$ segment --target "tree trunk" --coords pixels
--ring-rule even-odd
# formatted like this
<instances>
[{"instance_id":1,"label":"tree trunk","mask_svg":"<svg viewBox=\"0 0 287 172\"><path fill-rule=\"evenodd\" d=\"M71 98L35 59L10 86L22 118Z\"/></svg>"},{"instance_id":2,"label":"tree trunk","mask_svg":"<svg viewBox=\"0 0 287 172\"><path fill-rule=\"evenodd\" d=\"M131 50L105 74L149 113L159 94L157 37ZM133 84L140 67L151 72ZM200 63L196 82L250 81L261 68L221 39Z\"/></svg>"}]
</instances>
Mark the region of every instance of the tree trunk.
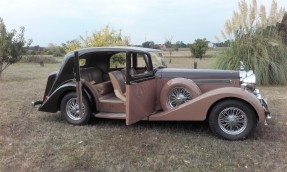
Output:
<instances>
[{"instance_id":1,"label":"tree trunk","mask_svg":"<svg viewBox=\"0 0 287 172\"><path fill-rule=\"evenodd\" d=\"M2 69L3 63L1 61L0 66L0 79L1 81Z\"/></svg>"}]
</instances>

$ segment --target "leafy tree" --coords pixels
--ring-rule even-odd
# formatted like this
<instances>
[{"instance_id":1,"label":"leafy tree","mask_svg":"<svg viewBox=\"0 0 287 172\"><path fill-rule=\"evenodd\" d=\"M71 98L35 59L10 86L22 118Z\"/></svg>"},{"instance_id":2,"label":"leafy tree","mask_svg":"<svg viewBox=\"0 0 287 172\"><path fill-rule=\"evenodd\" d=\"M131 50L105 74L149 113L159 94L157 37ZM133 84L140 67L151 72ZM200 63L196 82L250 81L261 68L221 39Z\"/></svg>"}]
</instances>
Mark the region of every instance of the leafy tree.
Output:
<instances>
[{"instance_id":1,"label":"leafy tree","mask_svg":"<svg viewBox=\"0 0 287 172\"><path fill-rule=\"evenodd\" d=\"M125 36L122 36L121 31L121 30L118 32L112 29L111 30L109 26L105 26L102 30L94 32L91 35L81 36L77 39L70 41L66 42L63 46L67 53L68 52L73 51L80 48L94 47L109 46L128 46L129 44L129 37ZM113 63L123 64L125 57L121 55L121 58L116 57L118 58L113 59Z\"/></svg>"},{"instance_id":2,"label":"leafy tree","mask_svg":"<svg viewBox=\"0 0 287 172\"><path fill-rule=\"evenodd\" d=\"M177 52L179 48L186 48L186 44L182 41L177 41L175 44L175 49Z\"/></svg>"},{"instance_id":3,"label":"leafy tree","mask_svg":"<svg viewBox=\"0 0 287 172\"><path fill-rule=\"evenodd\" d=\"M156 49L160 49L160 45L159 44L155 44L153 48Z\"/></svg>"},{"instance_id":4,"label":"leafy tree","mask_svg":"<svg viewBox=\"0 0 287 172\"><path fill-rule=\"evenodd\" d=\"M84 47L84 44L83 46L79 39L73 39L75 40L67 41L67 42L62 44L66 52L68 52L73 51L82 47Z\"/></svg>"},{"instance_id":5,"label":"leafy tree","mask_svg":"<svg viewBox=\"0 0 287 172\"><path fill-rule=\"evenodd\" d=\"M217 47L228 47L230 44L230 40L225 40L227 41L216 43L213 44Z\"/></svg>"},{"instance_id":6,"label":"leafy tree","mask_svg":"<svg viewBox=\"0 0 287 172\"><path fill-rule=\"evenodd\" d=\"M125 54L123 53L119 53L121 54L116 54L111 57L111 59L110 59L113 66L113 67L117 68L121 65L125 64Z\"/></svg>"},{"instance_id":7,"label":"leafy tree","mask_svg":"<svg viewBox=\"0 0 287 172\"><path fill-rule=\"evenodd\" d=\"M147 42L143 42L142 45L143 47L148 48L154 48L155 44L153 41L145 41Z\"/></svg>"},{"instance_id":8,"label":"leafy tree","mask_svg":"<svg viewBox=\"0 0 287 172\"><path fill-rule=\"evenodd\" d=\"M208 42L205 38L203 39L196 39L194 43L191 45L190 50L193 55L196 58L200 58L201 60L204 54L205 54L208 49Z\"/></svg>"},{"instance_id":9,"label":"leafy tree","mask_svg":"<svg viewBox=\"0 0 287 172\"><path fill-rule=\"evenodd\" d=\"M0 80L1 78L2 72L9 66L14 63L18 62L26 52L27 51L27 47L31 45L32 41L33 40L28 40L28 43L25 39L24 36L25 28L23 27L20 28L20 32L18 35L16 30L12 30L11 32L7 32L6 27L2 18L0 18Z\"/></svg>"},{"instance_id":10,"label":"leafy tree","mask_svg":"<svg viewBox=\"0 0 287 172\"><path fill-rule=\"evenodd\" d=\"M110 29L110 27L109 26L105 26L103 29L92 33L91 35L81 36L78 38L71 41L68 41L63 45L67 53L68 52L73 51L80 48L94 47L111 46L125 46L129 45L129 37L125 36L122 36L121 31L121 29L118 33L116 30Z\"/></svg>"},{"instance_id":11,"label":"leafy tree","mask_svg":"<svg viewBox=\"0 0 287 172\"><path fill-rule=\"evenodd\" d=\"M283 8L278 9L277 4L274 0L272 2L269 16L266 15L266 9L264 5L260 5L260 9L258 9L256 0L253 0L252 4L248 6L245 0L242 0L239 4L239 11L234 13L233 17L225 23L225 30L222 32L224 36L230 38L230 47L226 48L222 53L220 53L216 63L216 67L222 69L229 69L238 70L240 61L244 62L246 67L255 71L256 75L257 83L263 85L279 85L287 84L287 60L286 56L287 52L287 47L279 36L275 26L277 22L281 21L284 13Z\"/></svg>"},{"instance_id":12,"label":"leafy tree","mask_svg":"<svg viewBox=\"0 0 287 172\"><path fill-rule=\"evenodd\" d=\"M63 47L61 46L59 46L51 43L48 45L49 46L45 48L45 54L49 55L53 55L55 57L63 56L65 53L65 51Z\"/></svg>"}]
</instances>

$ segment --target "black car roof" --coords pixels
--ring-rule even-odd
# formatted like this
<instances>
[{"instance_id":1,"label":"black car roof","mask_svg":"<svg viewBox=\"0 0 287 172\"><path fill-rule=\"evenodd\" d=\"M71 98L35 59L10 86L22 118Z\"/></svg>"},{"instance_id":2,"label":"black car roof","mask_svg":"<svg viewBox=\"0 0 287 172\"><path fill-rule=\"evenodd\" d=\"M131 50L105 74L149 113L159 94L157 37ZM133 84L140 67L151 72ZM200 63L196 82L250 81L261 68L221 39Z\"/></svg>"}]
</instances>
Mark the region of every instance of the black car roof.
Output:
<instances>
[{"instance_id":1,"label":"black car roof","mask_svg":"<svg viewBox=\"0 0 287 172\"><path fill-rule=\"evenodd\" d=\"M75 50L76 51L78 51L80 57L81 56L85 54L93 53L98 52L136 52L141 53L156 52L160 52L160 50L147 48L139 47L121 46L112 46L108 47L94 47L86 48ZM74 51L73 51L67 54L72 55L74 54Z\"/></svg>"}]
</instances>

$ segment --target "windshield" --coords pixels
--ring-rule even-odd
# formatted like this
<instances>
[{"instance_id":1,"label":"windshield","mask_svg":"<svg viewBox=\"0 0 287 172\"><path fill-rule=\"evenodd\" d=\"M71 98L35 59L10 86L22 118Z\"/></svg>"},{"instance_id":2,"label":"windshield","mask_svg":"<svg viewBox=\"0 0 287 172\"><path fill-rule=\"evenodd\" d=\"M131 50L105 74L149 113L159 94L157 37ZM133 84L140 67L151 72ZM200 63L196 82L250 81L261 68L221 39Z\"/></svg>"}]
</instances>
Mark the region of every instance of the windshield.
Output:
<instances>
[{"instance_id":1,"label":"windshield","mask_svg":"<svg viewBox=\"0 0 287 172\"><path fill-rule=\"evenodd\" d=\"M165 60L165 59L162 54L161 52L150 52L153 65L154 68L161 67L167 67Z\"/></svg>"}]
</instances>

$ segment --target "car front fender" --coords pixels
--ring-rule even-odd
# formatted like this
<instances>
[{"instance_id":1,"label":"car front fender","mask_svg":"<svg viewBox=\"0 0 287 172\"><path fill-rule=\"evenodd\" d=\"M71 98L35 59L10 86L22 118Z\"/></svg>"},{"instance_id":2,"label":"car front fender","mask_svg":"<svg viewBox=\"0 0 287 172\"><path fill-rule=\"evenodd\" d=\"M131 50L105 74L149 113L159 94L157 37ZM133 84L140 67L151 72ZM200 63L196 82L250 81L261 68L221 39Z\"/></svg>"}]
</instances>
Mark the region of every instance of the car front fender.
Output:
<instances>
[{"instance_id":1,"label":"car front fender","mask_svg":"<svg viewBox=\"0 0 287 172\"><path fill-rule=\"evenodd\" d=\"M225 88L220 88L212 90L202 94L188 102L172 109L164 111L149 117L149 120L175 120L182 121L186 120L195 121L201 121L205 120L207 116L210 109L218 102L225 99L237 99L245 102L249 104L253 108L257 115L260 122L265 121L265 115L264 110L260 102L255 95L241 88L235 87L223 87Z\"/></svg>"}]
</instances>

